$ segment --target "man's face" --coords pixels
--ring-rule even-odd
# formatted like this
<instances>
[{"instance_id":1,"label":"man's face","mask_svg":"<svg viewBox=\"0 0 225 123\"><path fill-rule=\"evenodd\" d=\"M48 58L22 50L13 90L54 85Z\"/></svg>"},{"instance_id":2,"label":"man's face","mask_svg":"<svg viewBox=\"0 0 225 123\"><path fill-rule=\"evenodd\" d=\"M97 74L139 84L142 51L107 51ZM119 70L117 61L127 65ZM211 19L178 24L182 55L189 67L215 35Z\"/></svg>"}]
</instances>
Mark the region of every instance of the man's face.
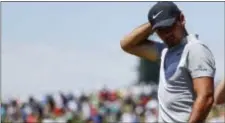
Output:
<instances>
[{"instance_id":1,"label":"man's face","mask_svg":"<svg viewBox=\"0 0 225 123\"><path fill-rule=\"evenodd\" d=\"M184 23L185 23L183 15L179 16L174 24L170 27L160 28L156 29L156 32L161 39L162 40L163 40L165 44L166 44L170 47L172 47L179 43L183 37L184 33Z\"/></svg>"}]
</instances>

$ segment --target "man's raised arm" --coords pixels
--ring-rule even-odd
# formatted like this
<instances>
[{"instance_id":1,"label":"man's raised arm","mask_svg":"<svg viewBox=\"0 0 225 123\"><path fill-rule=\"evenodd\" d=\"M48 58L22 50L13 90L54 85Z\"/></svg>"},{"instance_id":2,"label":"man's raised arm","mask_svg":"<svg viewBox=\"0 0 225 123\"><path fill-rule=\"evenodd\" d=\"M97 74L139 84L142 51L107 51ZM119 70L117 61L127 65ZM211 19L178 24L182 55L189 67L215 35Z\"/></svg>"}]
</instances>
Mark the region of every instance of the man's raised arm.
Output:
<instances>
[{"instance_id":1,"label":"man's raised arm","mask_svg":"<svg viewBox=\"0 0 225 123\"><path fill-rule=\"evenodd\" d=\"M154 61L157 60L157 59L159 55L159 51L158 53L156 45L153 44L157 43L153 41L149 41L147 38L152 34L151 24L150 23L146 23L142 25L133 30L130 34L126 35L120 42L121 48L126 52L133 55L140 57L146 58L146 59Z\"/></svg>"}]
</instances>

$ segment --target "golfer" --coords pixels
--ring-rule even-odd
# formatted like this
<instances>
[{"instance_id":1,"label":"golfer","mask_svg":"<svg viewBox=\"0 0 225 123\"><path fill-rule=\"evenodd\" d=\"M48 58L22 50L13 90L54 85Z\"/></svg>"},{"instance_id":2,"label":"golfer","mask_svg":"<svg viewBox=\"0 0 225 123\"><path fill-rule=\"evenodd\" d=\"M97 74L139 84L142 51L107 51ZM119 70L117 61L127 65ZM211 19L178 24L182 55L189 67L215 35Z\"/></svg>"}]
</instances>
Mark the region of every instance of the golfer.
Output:
<instances>
[{"instance_id":1,"label":"golfer","mask_svg":"<svg viewBox=\"0 0 225 123\"><path fill-rule=\"evenodd\" d=\"M136 28L122 39L120 43L121 47L125 52L153 61L161 59L160 78L158 91L159 109L159 122L165 122L176 123L181 122L196 123L200 123L204 122L212 106L214 99L213 95L214 93L214 86L215 62L214 57L209 48L194 35L188 33L185 27L185 17L179 8L172 2L157 2L150 10L148 14L148 22ZM155 32L163 40L163 44L148 39L149 36Z\"/></svg>"}]
</instances>

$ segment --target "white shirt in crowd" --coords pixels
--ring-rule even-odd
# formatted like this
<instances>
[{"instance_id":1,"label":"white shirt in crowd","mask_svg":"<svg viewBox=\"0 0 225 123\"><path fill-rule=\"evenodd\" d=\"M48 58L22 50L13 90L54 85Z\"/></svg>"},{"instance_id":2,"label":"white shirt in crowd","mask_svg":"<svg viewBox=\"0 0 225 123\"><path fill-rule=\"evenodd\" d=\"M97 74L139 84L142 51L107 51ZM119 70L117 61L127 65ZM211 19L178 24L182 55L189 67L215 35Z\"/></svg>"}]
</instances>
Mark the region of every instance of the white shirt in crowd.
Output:
<instances>
[{"instance_id":1,"label":"white shirt in crowd","mask_svg":"<svg viewBox=\"0 0 225 123\"><path fill-rule=\"evenodd\" d=\"M127 122L131 123L135 121L136 120L136 116L132 113L125 113L122 115L121 122Z\"/></svg>"}]
</instances>

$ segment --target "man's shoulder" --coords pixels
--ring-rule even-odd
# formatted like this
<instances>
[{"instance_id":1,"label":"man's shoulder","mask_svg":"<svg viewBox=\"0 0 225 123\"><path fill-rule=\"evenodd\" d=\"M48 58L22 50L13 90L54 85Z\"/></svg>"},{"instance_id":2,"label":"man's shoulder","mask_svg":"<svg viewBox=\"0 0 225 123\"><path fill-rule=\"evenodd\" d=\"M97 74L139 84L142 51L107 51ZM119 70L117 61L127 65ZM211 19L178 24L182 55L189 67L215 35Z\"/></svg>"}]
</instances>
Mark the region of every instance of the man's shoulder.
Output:
<instances>
[{"instance_id":1,"label":"man's shoulder","mask_svg":"<svg viewBox=\"0 0 225 123\"><path fill-rule=\"evenodd\" d=\"M187 54L188 52L187 58L192 61L195 61L196 63L198 62L202 62L202 60L205 60L210 61L214 64L215 59L213 54L208 45L206 44L202 41L198 39L193 39L195 40L190 40L187 44Z\"/></svg>"},{"instance_id":2,"label":"man's shoulder","mask_svg":"<svg viewBox=\"0 0 225 123\"><path fill-rule=\"evenodd\" d=\"M190 45L189 45L187 49L188 54L187 57L188 59L192 59L192 60L194 59L205 58L214 60L215 59L213 54L209 47L205 44L203 43L194 43ZM200 60L199 60L197 61L202 61Z\"/></svg>"},{"instance_id":3,"label":"man's shoulder","mask_svg":"<svg viewBox=\"0 0 225 123\"><path fill-rule=\"evenodd\" d=\"M211 59L214 60L214 58L213 54L208 45L201 40L198 39L194 37L191 38L190 37L186 45L186 46L185 50L186 48L187 56L186 54L187 59L190 59L188 60L193 59L191 60L195 59L200 62L202 60L199 60L200 56L202 58L204 57L205 59L207 55L207 59Z\"/></svg>"},{"instance_id":4,"label":"man's shoulder","mask_svg":"<svg viewBox=\"0 0 225 123\"><path fill-rule=\"evenodd\" d=\"M192 38L194 37L188 39L186 47L187 47L187 50L192 52L197 51L210 51L209 47L206 45L208 44L206 44L202 41L197 38Z\"/></svg>"},{"instance_id":5,"label":"man's shoulder","mask_svg":"<svg viewBox=\"0 0 225 123\"><path fill-rule=\"evenodd\" d=\"M195 42L187 45L187 48L190 52L190 50L198 50L200 47L200 49L204 49L207 48L208 50L208 46L205 44L201 42Z\"/></svg>"}]
</instances>

